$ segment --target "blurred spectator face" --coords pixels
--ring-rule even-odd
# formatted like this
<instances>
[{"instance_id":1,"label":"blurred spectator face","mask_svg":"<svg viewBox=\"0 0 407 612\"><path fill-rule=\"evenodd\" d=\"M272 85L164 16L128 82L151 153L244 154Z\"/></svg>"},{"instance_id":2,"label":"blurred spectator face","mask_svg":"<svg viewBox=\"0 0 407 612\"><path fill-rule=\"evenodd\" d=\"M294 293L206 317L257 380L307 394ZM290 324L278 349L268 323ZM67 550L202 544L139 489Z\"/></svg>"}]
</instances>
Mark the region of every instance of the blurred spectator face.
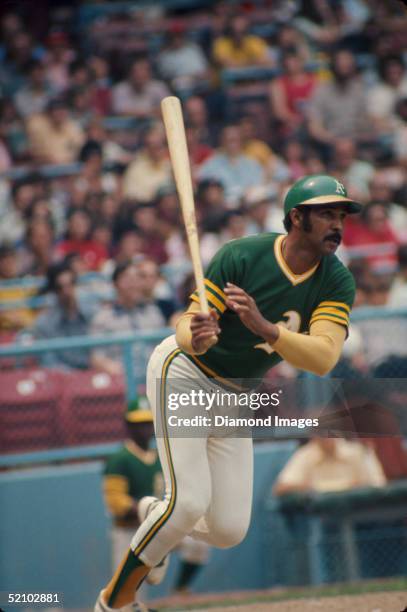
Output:
<instances>
[{"instance_id":1,"label":"blurred spectator face","mask_svg":"<svg viewBox=\"0 0 407 612\"><path fill-rule=\"evenodd\" d=\"M105 195L102 199L100 208L103 219L108 222L113 221L117 213L119 208L119 204L118 200L114 197L110 195Z\"/></svg>"},{"instance_id":2,"label":"blurred spectator face","mask_svg":"<svg viewBox=\"0 0 407 612\"><path fill-rule=\"evenodd\" d=\"M91 104L91 91L89 87L81 87L75 91L71 101L72 110L77 113L85 113L89 111Z\"/></svg>"},{"instance_id":3,"label":"blurred spectator face","mask_svg":"<svg viewBox=\"0 0 407 612\"><path fill-rule=\"evenodd\" d=\"M244 215L236 213L232 213L228 215L224 228L228 234L233 239L244 237L246 234L246 218Z\"/></svg>"},{"instance_id":4,"label":"blurred spectator face","mask_svg":"<svg viewBox=\"0 0 407 612\"><path fill-rule=\"evenodd\" d=\"M83 211L78 210L73 213L70 218L68 222L68 235L71 240L81 241L86 240L89 234L91 224L89 216Z\"/></svg>"},{"instance_id":5,"label":"blurred spectator face","mask_svg":"<svg viewBox=\"0 0 407 612\"><path fill-rule=\"evenodd\" d=\"M4 15L1 21L1 28L2 36L4 40L9 40L15 36L15 34L23 29L23 25L21 19L16 13L10 12Z\"/></svg>"},{"instance_id":6,"label":"blurred spectator face","mask_svg":"<svg viewBox=\"0 0 407 612\"><path fill-rule=\"evenodd\" d=\"M388 300L391 283L388 278L384 277L383 278L374 276L369 283L366 288L367 292L367 304L370 306L384 306L387 304Z\"/></svg>"},{"instance_id":7,"label":"blurred spectator face","mask_svg":"<svg viewBox=\"0 0 407 612\"><path fill-rule=\"evenodd\" d=\"M334 74L337 80L342 81L347 81L354 75L356 71L356 67L355 60L353 55L350 51L344 50L340 50L334 55L333 62L333 68Z\"/></svg>"},{"instance_id":8,"label":"blurred spectator face","mask_svg":"<svg viewBox=\"0 0 407 612\"><path fill-rule=\"evenodd\" d=\"M133 63L130 73L129 80L135 89L141 89L152 79L150 63L147 59L141 59Z\"/></svg>"},{"instance_id":9,"label":"blurred spectator face","mask_svg":"<svg viewBox=\"0 0 407 612\"><path fill-rule=\"evenodd\" d=\"M39 198L34 200L31 205L29 211L28 217L33 220L38 220L51 221L52 216L49 203L46 199Z\"/></svg>"},{"instance_id":10,"label":"blurred spectator face","mask_svg":"<svg viewBox=\"0 0 407 612\"><path fill-rule=\"evenodd\" d=\"M226 154L232 157L236 156L241 154L242 142L240 131L237 126L228 126L222 130L221 139L221 143L222 147Z\"/></svg>"},{"instance_id":11,"label":"blurred spectator face","mask_svg":"<svg viewBox=\"0 0 407 612\"><path fill-rule=\"evenodd\" d=\"M16 209L23 213L27 211L36 194L36 189L34 184L28 183L25 184L23 183L15 190L13 204Z\"/></svg>"},{"instance_id":12,"label":"blurred spectator face","mask_svg":"<svg viewBox=\"0 0 407 612\"><path fill-rule=\"evenodd\" d=\"M160 196L157 204L159 209L160 216L171 222L176 222L179 218L179 204L177 195L175 191L164 194Z\"/></svg>"},{"instance_id":13,"label":"blurred spectator face","mask_svg":"<svg viewBox=\"0 0 407 612\"><path fill-rule=\"evenodd\" d=\"M154 208L151 206L143 206L135 209L133 216L133 220L138 229L146 233L150 233L155 228L156 224L156 220Z\"/></svg>"},{"instance_id":14,"label":"blurred spectator face","mask_svg":"<svg viewBox=\"0 0 407 612\"><path fill-rule=\"evenodd\" d=\"M307 155L305 162L307 174L324 174L326 170L325 164L324 164L319 156L315 154L311 155Z\"/></svg>"},{"instance_id":15,"label":"blurred spectator face","mask_svg":"<svg viewBox=\"0 0 407 612\"><path fill-rule=\"evenodd\" d=\"M91 236L93 241L103 245L109 251L112 240L112 232L110 227L106 224L98 224L94 229Z\"/></svg>"},{"instance_id":16,"label":"blurred spectator face","mask_svg":"<svg viewBox=\"0 0 407 612\"><path fill-rule=\"evenodd\" d=\"M48 222L40 219L37 219L32 221L28 229L28 241L31 248L34 252L42 252L47 251L51 248L53 241L53 234L52 229Z\"/></svg>"},{"instance_id":17,"label":"blurred spectator face","mask_svg":"<svg viewBox=\"0 0 407 612\"><path fill-rule=\"evenodd\" d=\"M248 22L246 18L242 15L237 15L232 18L230 24L229 29L231 37L235 40L239 41L246 35L248 28Z\"/></svg>"},{"instance_id":18,"label":"blurred spectator face","mask_svg":"<svg viewBox=\"0 0 407 612\"><path fill-rule=\"evenodd\" d=\"M87 135L89 140L95 141L101 143L106 139L106 131L102 123L98 120L90 122L87 131Z\"/></svg>"},{"instance_id":19,"label":"blurred spectator face","mask_svg":"<svg viewBox=\"0 0 407 612\"><path fill-rule=\"evenodd\" d=\"M32 43L30 35L24 31L18 31L15 35L10 42L10 53L13 58L13 60L20 64L27 62L31 58L32 50Z\"/></svg>"},{"instance_id":20,"label":"blurred spectator face","mask_svg":"<svg viewBox=\"0 0 407 612\"><path fill-rule=\"evenodd\" d=\"M159 129L153 129L148 132L145 138L145 148L148 155L154 160L160 161L164 157L166 153L164 136L163 132Z\"/></svg>"},{"instance_id":21,"label":"blurred spectator face","mask_svg":"<svg viewBox=\"0 0 407 612\"><path fill-rule=\"evenodd\" d=\"M109 65L107 61L103 58L99 56L92 56L88 62L92 75L95 80L101 80L106 79L109 75Z\"/></svg>"},{"instance_id":22,"label":"blurred spectator face","mask_svg":"<svg viewBox=\"0 0 407 612\"><path fill-rule=\"evenodd\" d=\"M335 143L334 156L335 154L335 165L337 169L344 170L348 169L354 160L355 156L355 146L352 140L343 138L344 139L338 139Z\"/></svg>"},{"instance_id":23,"label":"blurred spectator face","mask_svg":"<svg viewBox=\"0 0 407 612\"><path fill-rule=\"evenodd\" d=\"M397 88L400 84L403 78L404 74L404 67L402 62L395 59L391 59L386 63L383 76L385 81L392 87Z\"/></svg>"},{"instance_id":24,"label":"blurred spectator face","mask_svg":"<svg viewBox=\"0 0 407 612\"><path fill-rule=\"evenodd\" d=\"M50 120L56 128L60 128L65 124L69 117L68 108L62 103L59 103L51 105L48 111L48 116Z\"/></svg>"},{"instance_id":25,"label":"blurred spectator face","mask_svg":"<svg viewBox=\"0 0 407 612\"><path fill-rule=\"evenodd\" d=\"M118 298L120 302L129 307L137 304L142 299L142 286L136 265L131 264L117 277L115 284Z\"/></svg>"},{"instance_id":26,"label":"blurred spectator face","mask_svg":"<svg viewBox=\"0 0 407 612\"><path fill-rule=\"evenodd\" d=\"M296 29L288 25L284 25L280 30L278 34L278 48L293 48L298 42L298 33Z\"/></svg>"},{"instance_id":27,"label":"blurred spectator face","mask_svg":"<svg viewBox=\"0 0 407 612\"><path fill-rule=\"evenodd\" d=\"M286 73L291 76L296 75L303 72L303 62L300 56L295 53L287 53L284 58L283 63L283 67Z\"/></svg>"},{"instance_id":28,"label":"blurred spectator face","mask_svg":"<svg viewBox=\"0 0 407 612\"><path fill-rule=\"evenodd\" d=\"M185 108L189 123L195 127L199 127L206 126L207 122L207 111L206 106L204 102L201 97L195 96L190 97L192 98L188 98L185 104Z\"/></svg>"},{"instance_id":29,"label":"blurred spectator face","mask_svg":"<svg viewBox=\"0 0 407 612\"><path fill-rule=\"evenodd\" d=\"M386 208L381 204L370 205L366 210L365 215L365 222L366 224L372 232L380 234L383 230L386 224L388 216Z\"/></svg>"},{"instance_id":30,"label":"blurred spectator face","mask_svg":"<svg viewBox=\"0 0 407 612\"><path fill-rule=\"evenodd\" d=\"M241 135L243 142L246 142L256 137L256 129L254 121L252 117L246 116L241 119L239 123Z\"/></svg>"},{"instance_id":31,"label":"blurred spectator face","mask_svg":"<svg viewBox=\"0 0 407 612\"><path fill-rule=\"evenodd\" d=\"M202 202L208 206L215 209L218 207L222 208L225 204L224 190L221 184L213 182L211 181L205 189L202 194Z\"/></svg>"},{"instance_id":32,"label":"blurred spectator face","mask_svg":"<svg viewBox=\"0 0 407 612\"><path fill-rule=\"evenodd\" d=\"M285 158L288 162L292 162L303 161L304 153L303 147L300 142L295 140L292 140L287 142L285 149Z\"/></svg>"},{"instance_id":33,"label":"blurred spectator face","mask_svg":"<svg viewBox=\"0 0 407 612\"><path fill-rule=\"evenodd\" d=\"M55 288L59 303L64 307L68 308L76 303L75 289L76 285L75 277L73 271L69 270L65 270L58 275L55 281Z\"/></svg>"},{"instance_id":34,"label":"blurred spectator face","mask_svg":"<svg viewBox=\"0 0 407 612\"><path fill-rule=\"evenodd\" d=\"M78 63L71 69L70 80L71 87L76 88L84 88L88 85L90 76L89 71L86 65Z\"/></svg>"},{"instance_id":35,"label":"blurred spectator face","mask_svg":"<svg viewBox=\"0 0 407 612\"><path fill-rule=\"evenodd\" d=\"M370 199L372 203L385 204L389 204L392 200L392 190L385 176L378 173L373 178L370 183Z\"/></svg>"},{"instance_id":36,"label":"blurred spectator face","mask_svg":"<svg viewBox=\"0 0 407 612\"><path fill-rule=\"evenodd\" d=\"M94 150L89 154L84 162L84 172L93 176L95 175L99 175L102 169L102 156L100 152Z\"/></svg>"},{"instance_id":37,"label":"blurred spectator face","mask_svg":"<svg viewBox=\"0 0 407 612\"><path fill-rule=\"evenodd\" d=\"M127 231L121 238L119 242L117 258L118 260L123 261L132 260L134 257L142 252L144 247L144 241L142 237L138 232L134 231Z\"/></svg>"},{"instance_id":38,"label":"blurred spectator face","mask_svg":"<svg viewBox=\"0 0 407 612\"><path fill-rule=\"evenodd\" d=\"M159 269L157 264L152 260L147 259L140 262L137 266L138 272L143 293L144 296L149 298L152 297L159 278Z\"/></svg>"},{"instance_id":39,"label":"blurred spectator face","mask_svg":"<svg viewBox=\"0 0 407 612\"><path fill-rule=\"evenodd\" d=\"M16 250L10 247L0 247L0 279L6 280L16 278L18 275L18 260Z\"/></svg>"},{"instance_id":40,"label":"blurred spectator face","mask_svg":"<svg viewBox=\"0 0 407 612\"><path fill-rule=\"evenodd\" d=\"M43 89L45 84L45 70L43 65L38 62L36 62L32 67L29 73L30 84L33 89Z\"/></svg>"}]
</instances>

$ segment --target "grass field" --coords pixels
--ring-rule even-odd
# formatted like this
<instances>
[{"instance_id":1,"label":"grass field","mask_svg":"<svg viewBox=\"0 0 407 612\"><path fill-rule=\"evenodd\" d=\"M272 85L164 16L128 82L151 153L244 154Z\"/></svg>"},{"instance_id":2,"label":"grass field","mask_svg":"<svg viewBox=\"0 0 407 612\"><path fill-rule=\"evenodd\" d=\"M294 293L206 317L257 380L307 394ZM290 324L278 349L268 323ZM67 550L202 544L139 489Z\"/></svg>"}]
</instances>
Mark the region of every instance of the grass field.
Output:
<instances>
[{"instance_id":1,"label":"grass field","mask_svg":"<svg viewBox=\"0 0 407 612\"><path fill-rule=\"evenodd\" d=\"M274 589L269 591L249 592L209 595L199 595L171 598L153 603L153 607L163 612L180 612L191 610L217 612L231 612L235 610L241 612L310 612L314 611L323 612L407 612L407 579L400 579L344 584L313 588Z\"/></svg>"}]
</instances>

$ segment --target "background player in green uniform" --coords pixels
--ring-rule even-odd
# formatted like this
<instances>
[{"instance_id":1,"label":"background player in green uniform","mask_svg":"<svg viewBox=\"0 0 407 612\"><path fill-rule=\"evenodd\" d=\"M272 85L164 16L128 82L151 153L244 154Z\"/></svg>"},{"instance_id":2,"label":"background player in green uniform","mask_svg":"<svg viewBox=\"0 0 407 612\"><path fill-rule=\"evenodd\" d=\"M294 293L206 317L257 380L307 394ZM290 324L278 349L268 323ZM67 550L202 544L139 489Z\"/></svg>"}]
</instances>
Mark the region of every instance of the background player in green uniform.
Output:
<instances>
[{"instance_id":1,"label":"background player in green uniform","mask_svg":"<svg viewBox=\"0 0 407 612\"><path fill-rule=\"evenodd\" d=\"M212 309L209 315L202 314L194 294L190 306L177 325L176 338L169 337L154 350L147 371L147 394L156 418L160 416L165 435L157 441L166 483L166 493L163 500L150 504L148 515L131 542L131 547L108 586L99 597L95 610L99 612L115 609L131 610L127 606L144 577L187 534L220 548L237 545L244 537L250 521L252 481L252 441L248 438L216 438L209 435L194 439L169 437L165 425L167 413L166 402L169 393L190 388L213 392L218 381L223 385L231 383L230 379L259 377L282 359L299 368L323 375L330 371L339 358L346 335L355 290L352 275L336 258L335 251L340 243L346 214L360 211L360 205L348 198L344 186L332 176L316 175L302 178L289 190L284 204L287 235L267 234L232 241L223 247L209 265L205 281L208 300Z\"/></svg>"}]
</instances>

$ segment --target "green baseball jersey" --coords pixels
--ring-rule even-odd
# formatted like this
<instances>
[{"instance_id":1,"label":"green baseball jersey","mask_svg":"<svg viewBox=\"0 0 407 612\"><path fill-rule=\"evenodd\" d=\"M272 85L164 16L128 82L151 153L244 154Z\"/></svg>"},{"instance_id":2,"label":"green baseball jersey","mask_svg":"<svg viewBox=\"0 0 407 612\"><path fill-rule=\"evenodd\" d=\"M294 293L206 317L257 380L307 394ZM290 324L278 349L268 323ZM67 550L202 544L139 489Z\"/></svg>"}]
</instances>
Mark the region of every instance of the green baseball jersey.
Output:
<instances>
[{"instance_id":1,"label":"green baseball jersey","mask_svg":"<svg viewBox=\"0 0 407 612\"><path fill-rule=\"evenodd\" d=\"M303 274L298 275L291 271L282 255L282 245L285 235L273 233L266 233L231 241L222 247L211 261L205 275L205 288L209 305L217 311L220 316L219 323L221 330L218 343L202 355L188 357L209 376L230 379L262 378L267 370L280 362L281 358L263 338L255 335L241 322L237 314L226 307L224 289L228 281L244 289L255 301L262 315L269 321L283 325L293 332L308 333L312 323L325 319L347 327L349 323L349 314L354 301L355 287L353 276L334 254L323 256L317 265ZM199 302L196 291L190 299Z\"/></svg>"}]
</instances>

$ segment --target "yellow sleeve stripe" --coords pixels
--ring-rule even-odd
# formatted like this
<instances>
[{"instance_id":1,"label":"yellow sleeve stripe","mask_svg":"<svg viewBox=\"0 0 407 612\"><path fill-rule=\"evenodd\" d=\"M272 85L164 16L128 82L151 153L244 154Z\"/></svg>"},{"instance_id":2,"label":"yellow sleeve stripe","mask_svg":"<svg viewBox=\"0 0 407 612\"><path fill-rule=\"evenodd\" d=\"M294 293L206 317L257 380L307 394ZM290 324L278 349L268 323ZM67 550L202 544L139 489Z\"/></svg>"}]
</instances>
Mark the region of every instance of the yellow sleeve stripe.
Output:
<instances>
[{"instance_id":1,"label":"yellow sleeve stripe","mask_svg":"<svg viewBox=\"0 0 407 612\"><path fill-rule=\"evenodd\" d=\"M215 292L218 296L223 302L227 299L225 293L216 285L210 280L205 278L204 281L205 285L214 292Z\"/></svg>"},{"instance_id":2,"label":"yellow sleeve stripe","mask_svg":"<svg viewBox=\"0 0 407 612\"><path fill-rule=\"evenodd\" d=\"M317 309L313 311L312 316L313 316L325 313L328 314L334 314L338 316L342 317L348 320L349 320L349 315L346 313L342 311L335 308L322 307L318 307Z\"/></svg>"},{"instance_id":3,"label":"yellow sleeve stripe","mask_svg":"<svg viewBox=\"0 0 407 612\"><path fill-rule=\"evenodd\" d=\"M333 301L323 301L325 302L321 302L318 306L318 308L324 306L332 306L344 309L345 310L349 313L350 313L350 307L345 303Z\"/></svg>"},{"instance_id":4,"label":"yellow sleeve stripe","mask_svg":"<svg viewBox=\"0 0 407 612\"><path fill-rule=\"evenodd\" d=\"M211 293L207 290L206 291L206 296L208 301L210 305L216 308L220 314L223 314L226 309L226 306ZM200 303L198 295L195 293L191 294L190 299L198 303L199 304Z\"/></svg>"},{"instance_id":5,"label":"yellow sleeve stripe","mask_svg":"<svg viewBox=\"0 0 407 612\"><path fill-rule=\"evenodd\" d=\"M344 319L340 319L339 317L335 317L334 315L322 314L312 318L310 322L310 326L317 321L322 320L329 320L344 326L347 327L349 322Z\"/></svg>"}]
</instances>

